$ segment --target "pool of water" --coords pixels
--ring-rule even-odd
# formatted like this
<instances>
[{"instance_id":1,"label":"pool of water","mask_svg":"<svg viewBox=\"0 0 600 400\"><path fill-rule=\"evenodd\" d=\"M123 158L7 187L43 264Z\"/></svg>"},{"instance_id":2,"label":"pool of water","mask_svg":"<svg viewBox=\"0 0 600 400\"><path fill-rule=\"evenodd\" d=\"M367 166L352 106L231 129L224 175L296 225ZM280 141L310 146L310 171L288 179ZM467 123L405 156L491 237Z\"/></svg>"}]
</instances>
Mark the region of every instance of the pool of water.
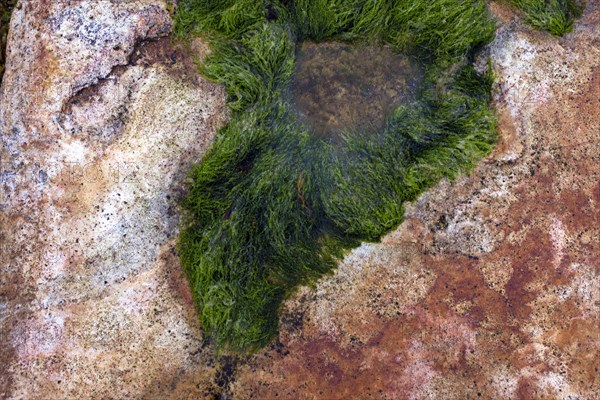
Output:
<instances>
[{"instance_id":1,"label":"pool of water","mask_svg":"<svg viewBox=\"0 0 600 400\"><path fill-rule=\"evenodd\" d=\"M340 42L327 42L323 43L303 42L298 49L296 69L290 92L292 107L300 122L316 135L324 139L336 141L346 131L364 135L376 133L384 126L386 118L400 105L413 99L423 75L423 67L409 56L393 52L389 46L365 46L348 44Z\"/></svg>"}]
</instances>

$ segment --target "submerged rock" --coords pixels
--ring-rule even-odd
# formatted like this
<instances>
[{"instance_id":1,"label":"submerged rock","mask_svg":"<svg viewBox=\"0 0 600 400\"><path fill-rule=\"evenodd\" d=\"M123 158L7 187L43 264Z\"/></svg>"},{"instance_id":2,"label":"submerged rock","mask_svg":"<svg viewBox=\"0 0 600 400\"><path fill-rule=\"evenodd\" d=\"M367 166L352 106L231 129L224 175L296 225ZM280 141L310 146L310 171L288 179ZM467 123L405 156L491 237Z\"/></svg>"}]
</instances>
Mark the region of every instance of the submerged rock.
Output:
<instances>
[{"instance_id":1,"label":"submerged rock","mask_svg":"<svg viewBox=\"0 0 600 400\"><path fill-rule=\"evenodd\" d=\"M327 42L321 43L303 42L297 51L297 65L292 86L292 103L300 121L312 132L325 139L335 139L345 132L357 132L361 134L373 134L383 129L385 120L399 105L414 99L419 82L423 76L423 69L417 61L406 55L394 53L389 46L374 46L354 45L338 42Z\"/></svg>"},{"instance_id":2,"label":"submerged rock","mask_svg":"<svg viewBox=\"0 0 600 400\"><path fill-rule=\"evenodd\" d=\"M488 50L498 82L496 98L501 144L470 176L438 185L409 207L403 224L378 244L364 244L343 261L337 271L313 288L302 288L286 305L278 342L249 358L216 357L203 339L189 291L173 249L178 223L177 200L183 188L185 170L202 155L226 117L223 89L193 74L194 59L185 48L172 45L167 38L172 22L162 0L61 2L29 0L14 12L9 40L7 69L0 93L1 164L0 357L0 398L202 398L217 395L236 398L350 398L360 393L364 398L599 398L598 351L600 238L600 31L600 8L592 1L573 32L562 39L522 27L506 9L493 5L503 25ZM202 43L193 44L196 55L205 53Z\"/></svg>"}]
</instances>

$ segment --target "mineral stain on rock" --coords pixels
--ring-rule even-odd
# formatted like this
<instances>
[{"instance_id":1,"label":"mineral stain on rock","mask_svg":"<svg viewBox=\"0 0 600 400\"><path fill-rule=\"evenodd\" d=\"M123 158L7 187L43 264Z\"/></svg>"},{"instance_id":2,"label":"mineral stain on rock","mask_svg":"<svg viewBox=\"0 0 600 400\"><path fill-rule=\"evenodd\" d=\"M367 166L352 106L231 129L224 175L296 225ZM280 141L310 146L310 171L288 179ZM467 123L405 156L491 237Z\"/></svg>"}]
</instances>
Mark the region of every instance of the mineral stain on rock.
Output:
<instances>
[{"instance_id":1,"label":"mineral stain on rock","mask_svg":"<svg viewBox=\"0 0 600 400\"><path fill-rule=\"evenodd\" d=\"M409 56L395 52L388 46L372 46L356 45L339 42L326 42L322 43L304 42L298 47L296 70L291 89L292 104L299 121L319 137L334 140L347 131L362 134L371 134L384 128L385 120L400 104L413 100L424 71L417 62Z\"/></svg>"}]
</instances>

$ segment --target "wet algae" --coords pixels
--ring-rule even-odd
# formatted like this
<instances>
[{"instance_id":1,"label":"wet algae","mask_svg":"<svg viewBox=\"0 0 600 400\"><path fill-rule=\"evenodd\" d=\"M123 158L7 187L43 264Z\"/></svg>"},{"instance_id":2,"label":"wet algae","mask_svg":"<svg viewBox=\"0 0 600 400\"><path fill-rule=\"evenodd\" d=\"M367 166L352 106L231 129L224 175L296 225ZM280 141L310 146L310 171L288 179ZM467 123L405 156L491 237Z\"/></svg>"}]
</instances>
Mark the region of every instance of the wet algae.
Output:
<instances>
[{"instance_id":1,"label":"wet algae","mask_svg":"<svg viewBox=\"0 0 600 400\"><path fill-rule=\"evenodd\" d=\"M584 0L509 0L509 2L521 10L524 14L526 22L535 28L547 31L556 36L561 36L571 31L573 27L574 20L582 15L585 5Z\"/></svg>"},{"instance_id":2,"label":"wet algae","mask_svg":"<svg viewBox=\"0 0 600 400\"><path fill-rule=\"evenodd\" d=\"M233 118L218 134L210 150L193 170L189 193L182 203L185 217L177 248L198 306L202 325L209 339L221 350L252 351L265 345L277 334L279 304L298 284L309 284L333 269L346 252L363 241L375 241L402 221L403 205L443 178L451 178L465 172L490 151L496 140L495 118L490 108L492 73L479 73L470 65L477 50L492 39L495 28L482 0L374 0L181 0L176 18L178 36L203 35L211 41L212 52L201 68L206 77L225 85ZM333 81L350 73L352 84L340 91L325 90L303 105L303 65L327 62L337 50L341 59L361 50L386 62L372 81L351 71L328 71ZM323 105L305 121L307 106L312 100ZM354 120L336 109L356 107Z\"/></svg>"},{"instance_id":3,"label":"wet algae","mask_svg":"<svg viewBox=\"0 0 600 400\"><path fill-rule=\"evenodd\" d=\"M6 48L7 44L9 27L11 18L12 12L16 4L16 0L0 0L0 82L1 84L4 73L6 60Z\"/></svg>"}]
</instances>

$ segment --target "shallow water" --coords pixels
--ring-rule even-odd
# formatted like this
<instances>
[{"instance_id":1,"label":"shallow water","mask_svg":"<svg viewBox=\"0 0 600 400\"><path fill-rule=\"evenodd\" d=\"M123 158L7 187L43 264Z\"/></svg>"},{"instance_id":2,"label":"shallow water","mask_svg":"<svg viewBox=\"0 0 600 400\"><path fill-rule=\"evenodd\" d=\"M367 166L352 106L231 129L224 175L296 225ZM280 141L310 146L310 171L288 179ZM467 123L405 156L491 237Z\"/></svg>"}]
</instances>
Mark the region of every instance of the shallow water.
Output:
<instances>
[{"instance_id":1,"label":"shallow water","mask_svg":"<svg viewBox=\"0 0 600 400\"><path fill-rule=\"evenodd\" d=\"M423 76L423 69L414 59L402 54L394 53L388 46L359 46L338 42L319 43L305 42L298 48L296 69L291 89L292 107L300 122L308 128L316 135L324 139L335 140L345 131L355 132L359 134L371 134L379 130L384 126L386 118L400 105L414 98L418 85Z\"/></svg>"}]
</instances>

